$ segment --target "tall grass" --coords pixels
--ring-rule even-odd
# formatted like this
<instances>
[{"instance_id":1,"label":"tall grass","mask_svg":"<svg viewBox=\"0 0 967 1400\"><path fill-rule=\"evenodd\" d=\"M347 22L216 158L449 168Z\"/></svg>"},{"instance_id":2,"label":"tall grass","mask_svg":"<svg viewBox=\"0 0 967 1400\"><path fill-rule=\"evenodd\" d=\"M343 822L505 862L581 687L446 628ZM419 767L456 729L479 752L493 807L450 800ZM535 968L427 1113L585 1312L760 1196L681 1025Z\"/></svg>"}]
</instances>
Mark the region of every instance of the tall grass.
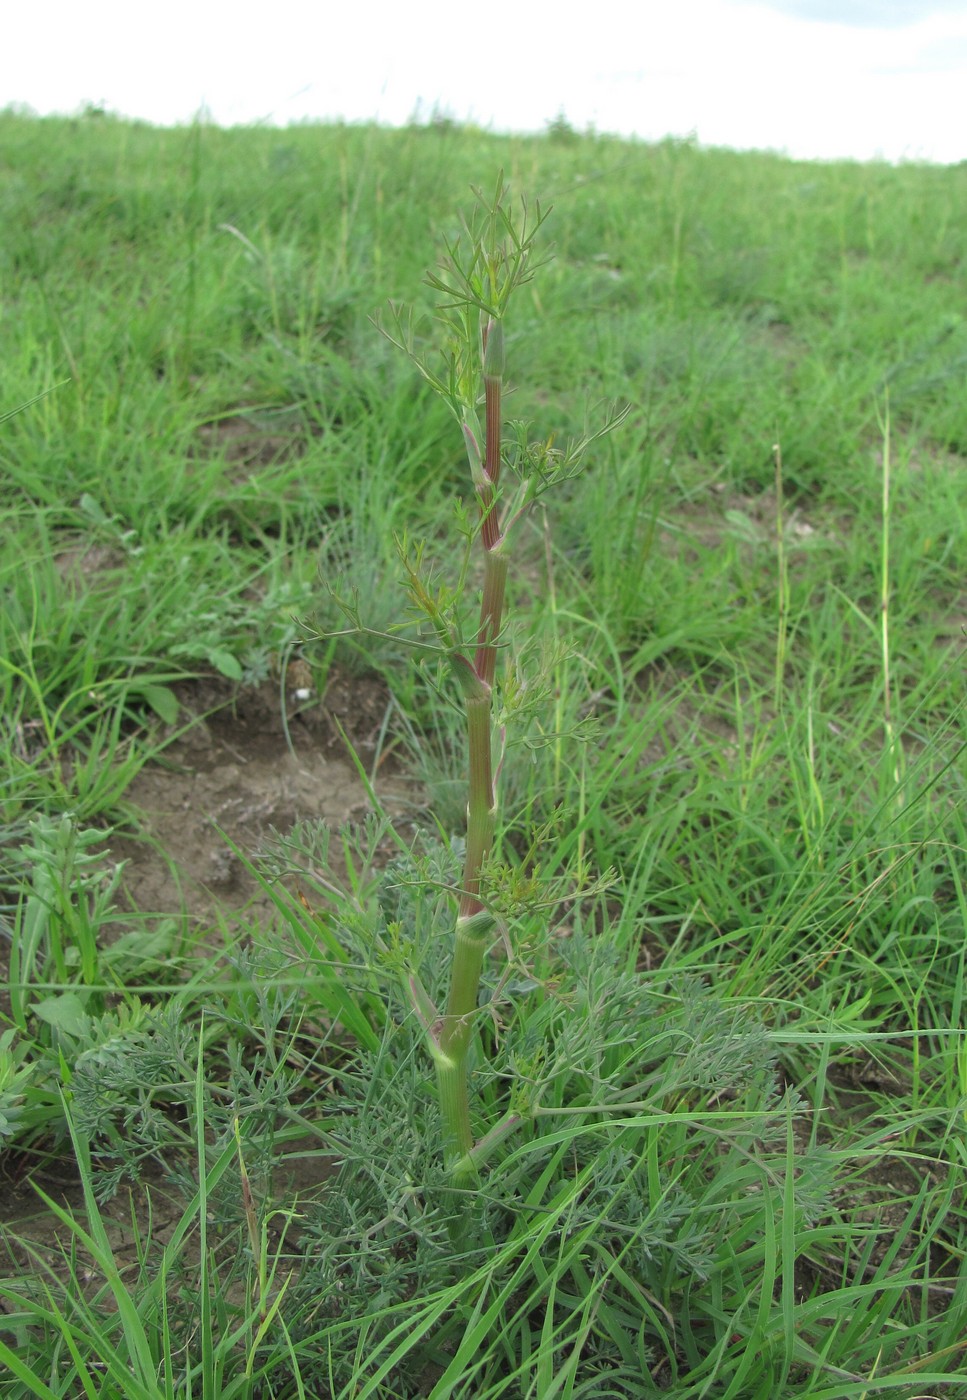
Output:
<instances>
[{"instance_id":1,"label":"tall grass","mask_svg":"<svg viewBox=\"0 0 967 1400\"><path fill-rule=\"evenodd\" d=\"M25 1223L6 1231L3 1350L12 1394L216 1395L828 1397L957 1395L966 1322L963 788L964 327L953 310L964 252L959 170L827 165L591 137L502 138L445 127L162 132L113 121L31 121L3 113L2 275L10 313L0 321L6 409L38 400L2 422L3 958L13 984L0 1012L0 1135L13 1176L76 1170L82 1196L61 1211L59 1243ZM506 696L534 664L552 680L501 768L500 859L486 897L508 927L512 958L484 959L465 1085L474 1141L527 1098L528 1122L495 1145L483 1178L456 1184L442 1154L424 1029L400 983L415 966L429 1003L446 1006L455 890L466 890L462 710L427 689L392 630L401 565L393 534L425 539L424 559L452 557L453 526L479 530L464 445L427 381L371 325L386 302L416 299L440 239L455 240L470 185L491 185L502 167L512 188L554 205L554 259L516 295L505 330L505 419L581 440L602 398L632 406L620 433L594 443L588 467L519 522L507 584ZM226 686L272 683L307 619L319 633L344 626L318 571L364 609L379 646L344 638L326 665L376 668L393 696L397 741L422 776L426 831L394 841L376 789L370 819L334 833L308 821L247 853L274 916L227 918L181 950L126 901L107 854L131 778L177 724L186 675L219 674ZM154 1229L160 1182L181 1193L172 1232ZM580 901L567 881L611 871L611 882ZM130 1191L130 1245L108 1227Z\"/></svg>"}]
</instances>

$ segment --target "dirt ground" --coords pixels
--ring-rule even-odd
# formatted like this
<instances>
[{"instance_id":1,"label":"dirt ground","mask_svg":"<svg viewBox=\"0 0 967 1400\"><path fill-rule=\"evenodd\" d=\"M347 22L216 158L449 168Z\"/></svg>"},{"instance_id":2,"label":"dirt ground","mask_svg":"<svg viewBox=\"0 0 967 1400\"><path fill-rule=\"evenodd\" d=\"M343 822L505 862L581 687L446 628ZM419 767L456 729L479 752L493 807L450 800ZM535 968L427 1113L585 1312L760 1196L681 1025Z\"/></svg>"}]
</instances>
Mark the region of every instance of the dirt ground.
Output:
<instances>
[{"instance_id":1,"label":"dirt ground","mask_svg":"<svg viewBox=\"0 0 967 1400\"><path fill-rule=\"evenodd\" d=\"M237 690L225 682L209 681L181 688L182 718L158 760L146 765L127 790L126 803L139 830L137 835L111 837L111 858L126 861L123 889L130 906L143 913L184 914L197 925L269 903L225 838L250 855L273 830L285 834L301 819L320 818L333 828L362 818L372 807L368 795L339 729L343 730L373 782L380 800L404 829L419 805L412 785L404 779L383 736L389 701L385 688L375 679L333 672L322 696L270 681L256 689Z\"/></svg>"}]
</instances>

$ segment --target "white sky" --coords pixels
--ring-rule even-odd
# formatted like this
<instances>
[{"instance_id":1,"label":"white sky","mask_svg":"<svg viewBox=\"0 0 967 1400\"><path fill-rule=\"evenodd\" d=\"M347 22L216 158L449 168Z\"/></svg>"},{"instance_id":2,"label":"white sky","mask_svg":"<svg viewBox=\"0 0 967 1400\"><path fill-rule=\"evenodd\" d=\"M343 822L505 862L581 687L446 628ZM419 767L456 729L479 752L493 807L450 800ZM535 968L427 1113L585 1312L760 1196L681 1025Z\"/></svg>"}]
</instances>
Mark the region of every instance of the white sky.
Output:
<instances>
[{"instance_id":1,"label":"white sky","mask_svg":"<svg viewBox=\"0 0 967 1400\"><path fill-rule=\"evenodd\" d=\"M0 32L0 105L25 105L40 113L72 113L88 102L157 123L189 122L203 106L219 125L338 118L399 123L437 111L496 130L540 130L562 111L573 126L652 139L694 133L702 144L775 149L806 158L967 160L967 0L590 0L315 0L205 0L141 3L137 0L48 0L44 6L8 6Z\"/></svg>"}]
</instances>

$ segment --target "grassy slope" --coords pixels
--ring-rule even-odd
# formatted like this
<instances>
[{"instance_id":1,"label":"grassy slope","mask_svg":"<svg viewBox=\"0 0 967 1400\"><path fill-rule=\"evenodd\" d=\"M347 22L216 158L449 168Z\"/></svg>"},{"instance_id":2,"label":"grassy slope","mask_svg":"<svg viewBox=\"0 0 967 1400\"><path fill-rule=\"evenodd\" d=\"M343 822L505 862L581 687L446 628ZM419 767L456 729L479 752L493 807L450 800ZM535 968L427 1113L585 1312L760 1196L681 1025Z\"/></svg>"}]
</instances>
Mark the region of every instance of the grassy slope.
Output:
<instances>
[{"instance_id":1,"label":"grassy slope","mask_svg":"<svg viewBox=\"0 0 967 1400\"><path fill-rule=\"evenodd\" d=\"M575 858L619 877L606 902L572 914L573 932L607 923L619 965L633 970L644 946L661 990L671 976L699 975L726 1019L708 1029L706 1071L749 1007L813 1114L794 1126L834 1162L815 1212L785 1199L689 1255L667 1245L756 1190L738 1169L748 1145L729 1155L639 1132L595 1161L600 1175L641 1154L646 1214L673 1200L659 1265L619 1284L621 1223L578 1192L561 1200L590 1234L583 1264L556 1235L563 1301L540 1329L537 1282L530 1307L490 1322L491 1370L441 1394L550 1394L559 1385L673 1384L680 1395L914 1395L956 1373L966 1310L964 1175L963 559L967 556L967 326L961 314L967 171L792 163L777 158L593 139L516 141L442 128L392 133L368 128L164 132L107 121L31 121L0 115L3 412L51 391L0 427L5 867L8 893L29 879L19 852L30 816L73 811L83 825L112 820L177 675L212 668L244 683L268 674L297 632L291 615L325 608L315 571L347 567L378 624L396 615L392 529L445 533L452 494L465 491L460 447L447 416L368 319L391 299L419 300L421 274L477 185L503 167L514 187L551 205L555 258L520 301L507 348L515 414L545 433L581 430L588 402L614 397L633 406L626 427L600 450L594 470L536 521L519 605L526 632L569 641L551 732L593 709L599 732L585 748L559 740L507 764L507 817L542 819L560 799L575 816L545 847L547 869ZM57 1117L30 1064L53 1047L27 1006L9 1047L11 1136ZM426 700L388 651L375 658L418 723L427 724ZM220 983L197 973L184 1024ZM889 530L882 528L887 413L891 462ZM406 1394L403 1362L369 1394ZM299 1333L302 1362L320 1349L317 1319ZM887 559L889 672L884 675L883 560ZM422 1297L449 1276L423 1261ZM784 491L778 512L773 444L781 443ZM593 1149L578 1133L569 1174ZM60 985L55 959L35 976ZM638 1082L654 1054L643 1036ZM435 1343L441 1370L457 1343ZM554 589L541 574L550 540Z\"/></svg>"}]
</instances>

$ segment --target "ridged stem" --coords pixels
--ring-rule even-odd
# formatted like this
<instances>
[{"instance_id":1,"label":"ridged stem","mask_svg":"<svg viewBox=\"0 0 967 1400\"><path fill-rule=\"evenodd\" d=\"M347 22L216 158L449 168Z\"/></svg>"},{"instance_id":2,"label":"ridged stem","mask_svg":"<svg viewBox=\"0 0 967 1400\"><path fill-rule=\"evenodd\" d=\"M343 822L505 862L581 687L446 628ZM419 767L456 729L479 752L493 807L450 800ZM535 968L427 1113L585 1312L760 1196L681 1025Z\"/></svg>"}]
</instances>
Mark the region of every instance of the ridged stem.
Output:
<instances>
[{"instance_id":1,"label":"ridged stem","mask_svg":"<svg viewBox=\"0 0 967 1400\"><path fill-rule=\"evenodd\" d=\"M467 1062L483 960L491 941L495 920L485 912L474 916L461 916L457 919L449 998L439 1031L436 1063L442 1113L449 1151L453 1158L458 1159L471 1152L474 1142L469 1109Z\"/></svg>"},{"instance_id":2,"label":"ridged stem","mask_svg":"<svg viewBox=\"0 0 967 1400\"><path fill-rule=\"evenodd\" d=\"M493 846L496 812L492 758L492 701L498 638L501 630L508 562L503 554L497 494L501 461L501 393L504 364L503 328L491 317L484 332L485 448L481 473L478 458L475 481L482 518L481 537L484 548L484 582L476 650L472 667L463 657L456 666L466 705L468 744L468 813L466 850L447 1005L435 1031L435 1055L442 1117L454 1174L464 1180L475 1172L474 1142L469 1110L468 1055L473 1033L483 960L491 941L496 920L486 912L480 898L481 876Z\"/></svg>"}]
</instances>

